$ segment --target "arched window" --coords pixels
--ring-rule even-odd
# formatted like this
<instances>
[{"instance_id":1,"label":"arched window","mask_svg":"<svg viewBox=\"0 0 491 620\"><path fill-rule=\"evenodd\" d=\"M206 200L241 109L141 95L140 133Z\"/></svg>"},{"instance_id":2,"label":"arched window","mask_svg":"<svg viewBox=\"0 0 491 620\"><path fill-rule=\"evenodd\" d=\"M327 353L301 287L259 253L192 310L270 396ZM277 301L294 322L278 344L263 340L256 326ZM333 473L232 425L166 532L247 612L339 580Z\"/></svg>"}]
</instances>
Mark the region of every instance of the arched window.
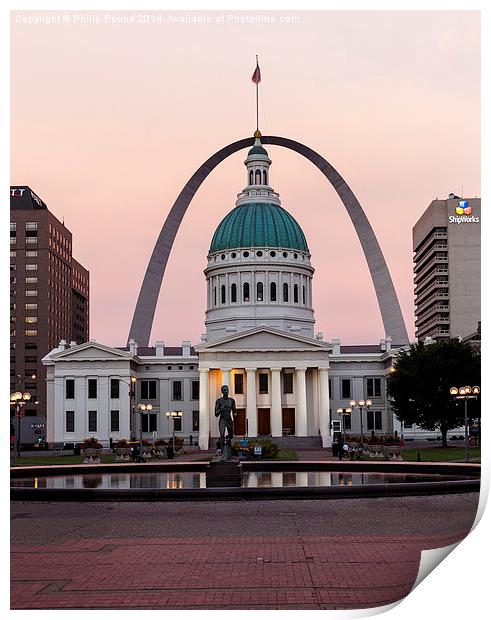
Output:
<instances>
[{"instance_id":1,"label":"arched window","mask_svg":"<svg viewBox=\"0 0 491 620\"><path fill-rule=\"evenodd\" d=\"M245 282L243 286L243 301L245 302L249 302L250 300L250 290L249 283Z\"/></svg>"},{"instance_id":2,"label":"arched window","mask_svg":"<svg viewBox=\"0 0 491 620\"><path fill-rule=\"evenodd\" d=\"M221 303L224 304L226 303L226 289L225 285L221 285Z\"/></svg>"},{"instance_id":3,"label":"arched window","mask_svg":"<svg viewBox=\"0 0 491 620\"><path fill-rule=\"evenodd\" d=\"M214 292L214 304L216 307L217 303L217 290L215 286L213 290Z\"/></svg>"},{"instance_id":4,"label":"arched window","mask_svg":"<svg viewBox=\"0 0 491 620\"><path fill-rule=\"evenodd\" d=\"M237 301L237 287L235 283L234 282L231 286L231 301L232 303L236 303Z\"/></svg>"},{"instance_id":5,"label":"arched window","mask_svg":"<svg viewBox=\"0 0 491 620\"><path fill-rule=\"evenodd\" d=\"M249 172L249 185L253 185L254 175L252 168Z\"/></svg>"},{"instance_id":6,"label":"arched window","mask_svg":"<svg viewBox=\"0 0 491 620\"><path fill-rule=\"evenodd\" d=\"M256 300L259 301L263 301L263 284L262 282L258 282L257 285L257 289Z\"/></svg>"},{"instance_id":7,"label":"arched window","mask_svg":"<svg viewBox=\"0 0 491 620\"><path fill-rule=\"evenodd\" d=\"M294 298L294 303L298 303L299 300L298 295L298 285L296 284L294 284L293 296Z\"/></svg>"},{"instance_id":8,"label":"arched window","mask_svg":"<svg viewBox=\"0 0 491 620\"><path fill-rule=\"evenodd\" d=\"M283 285L283 302L288 302L288 285L289 284L285 283Z\"/></svg>"},{"instance_id":9,"label":"arched window","mask_svg":"<svg viewBox=\"0 0 491 620\"><path fill-rule=\"evenodd\" d=\"M260 170L256 170L255 175L255 184L257 185L261 185L261 172Z\"/></svg>"},{"instance_id":10,"label":"arched window","mask_svg":"<svg viewBox=\"0 0 491 620\"><path fill-rule=\"evenodd\" d=\"M303 304L306 305L306 289L305 285L303 285L302 290Z\"/></svg>"},{"instance_id":11,"label":"arched window","mask_svg":"<svg viewBox=\"0 0 491 620\"><path fill-rule=\"evenodd\" d=\"M270 287L270 301L276 301L277 292L276 289L276 284L275 282L271 282Z\"/></svg>"},{"instance_id":12,"label":"arched window","mask_svg":"<svg viewBox=\"0 0 491 620\"><path fill-rule=\"evenodd\" d=\"M267 185L268 184L267 181L267 173L265 169L263 172L263 185Z\"/></svg>"}]
</instances>

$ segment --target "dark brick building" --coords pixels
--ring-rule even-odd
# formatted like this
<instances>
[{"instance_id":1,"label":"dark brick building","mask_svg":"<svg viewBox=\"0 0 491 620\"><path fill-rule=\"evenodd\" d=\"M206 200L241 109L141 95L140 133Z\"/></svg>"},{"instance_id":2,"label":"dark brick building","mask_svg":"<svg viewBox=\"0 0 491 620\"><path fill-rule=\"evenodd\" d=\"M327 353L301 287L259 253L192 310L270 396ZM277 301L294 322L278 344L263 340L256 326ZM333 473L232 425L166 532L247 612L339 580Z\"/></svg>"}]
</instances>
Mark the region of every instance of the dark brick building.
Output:
<instances>
[{"instance_id":1,"label":"dark brick building","mask_svg":"<svg viewBox=\"0 0 491 620\"><path fill-rule=\"evenodd\" d=\"M10 391L29 391L33 397L26 407L26 416L46 416L46 371L40 360L62 340L79 344L89 340L89 272L72 257L72 233L48 209L46 204L27 186L13 186L11 190L10 211ZM23 426L30 426L25 419Z\"/></svg>"}]
</instances>

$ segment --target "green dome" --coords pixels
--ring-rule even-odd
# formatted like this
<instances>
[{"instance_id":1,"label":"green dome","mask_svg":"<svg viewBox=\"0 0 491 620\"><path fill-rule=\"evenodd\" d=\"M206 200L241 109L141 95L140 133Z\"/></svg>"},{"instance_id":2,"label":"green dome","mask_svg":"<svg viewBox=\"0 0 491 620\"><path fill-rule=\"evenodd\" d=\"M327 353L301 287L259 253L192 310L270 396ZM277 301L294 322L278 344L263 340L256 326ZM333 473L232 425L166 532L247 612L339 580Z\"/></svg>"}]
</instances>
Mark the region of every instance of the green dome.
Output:
<instances>
[{"instance_id":1,"label":"green dome","mask_svg":"<svg viewBox=\"0 0 491 620\"><path fill-rule=\"evenodd\" d=\"M268 156L267 152L262 146L258 145L257 146L253 146L248 153L248 156L255 155L263 155Z\"/></svg>"},{"instance_id":2,"label":"green dome","mask_svg":"<svg viewBox=\"0 0 491 620\"><path fill-rule=\"evenodd\" d=\"M254 202L235 207L222 221L216 230L211 242L210 253L232 249L257 247L284 248L308 252L308 246L303 232L294 218L283 208L271 203L260 203Z\"/></svg>"}]
</instances>

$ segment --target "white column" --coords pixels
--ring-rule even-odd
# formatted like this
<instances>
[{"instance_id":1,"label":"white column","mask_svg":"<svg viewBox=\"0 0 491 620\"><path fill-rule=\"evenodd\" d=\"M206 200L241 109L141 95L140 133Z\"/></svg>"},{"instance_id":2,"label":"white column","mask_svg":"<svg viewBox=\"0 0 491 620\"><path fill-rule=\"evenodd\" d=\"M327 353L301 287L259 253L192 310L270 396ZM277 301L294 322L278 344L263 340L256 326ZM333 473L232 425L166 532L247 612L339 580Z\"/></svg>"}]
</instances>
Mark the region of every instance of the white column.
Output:
<instances>
[{"instance_id":1,"label":"white column","mask_svg":"<svg viewBox=\"0 0 491 620\"><path fill-rule=\"evenodd\" d=\"M200 383L199 390L199 446L201 450L208 450L210 429L209 414L209 369L205 368L199 368L199 379Z\"/></svg>"},{"instance_id":2,"label":"white column","mask_svg":"<svg viewBox=\"0 0 491 620\"><path fill-rule=\"evenodd\" d=\"M246 407L247 429L247 435L250 437L257 437L257 416L256 393L256 368L246 368L247 378L247 396Z\"/></svg>"},{"instance_id":3,"label":"white column","mask_svg":"<svg viewBox=\"0 0 491 620\"><path fill-rule=\"evenodd\" d=\"M230 369L221 369L221 380L222 382L220 387L224 385L228 386L230 392Z\"/></svg>"},{"instance_id":4,"label":"white column","mask_svg":"<svg viewBox=\"0 0 491 620\"><path fill-rule=\"evenodd\" d=\"M329 413L329 383L328 368L319 368L318 372L319 376L319 430L321 437L323 447L330 447L332 444L332 434L331 423Z\"/></svg>"},{"instance_id":5,"label":"white column","mask_svg":"<svg viewBox=\"0 0 491 620\"><path fill-rule=\"evenodd\" d=\"M296 368L296 382L297 386L296 403L296 436L307 436L307 412L306 389L306 368Z\"/></svg>"},{"instance_id":6,"label":"white column","mask_svg":"<svg viewBox=\"0 0 491 620\"><path fill-rule=\"evenodd\" d=\"M272 437L282 437L282 418L281 395L281 383L280 378L281 368L271 368L271 427Z\"/></svg>"}]
</instances>

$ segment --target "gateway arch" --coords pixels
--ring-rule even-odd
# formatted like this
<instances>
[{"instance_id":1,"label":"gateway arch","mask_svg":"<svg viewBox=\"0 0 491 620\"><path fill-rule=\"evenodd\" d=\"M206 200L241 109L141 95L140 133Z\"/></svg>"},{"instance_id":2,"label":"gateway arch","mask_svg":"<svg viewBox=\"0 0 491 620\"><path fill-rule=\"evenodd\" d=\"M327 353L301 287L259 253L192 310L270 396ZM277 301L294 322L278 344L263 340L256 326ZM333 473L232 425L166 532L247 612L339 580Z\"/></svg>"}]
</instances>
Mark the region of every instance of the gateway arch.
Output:
<instances>
[{"instance_id":1,"label":"gateway arch","mask_svg":"<svg viewBox=\"0 0 491 620\"><path fill-rule=\"evenodd\" d=\"M391 337L394 344L403 345L409 342L408 336L396 292L387 265L376 237L367 217L353 192L343 178L327 160L310 148L296 141L278 136L261 136L261 143L280 146L293 150L312 162L324 175L335 189L342 201L354 226L366 258L377 298L386 335ZM169 213L158 237L144 277L133 316L128 340L133 339L140 346L148 346L155 312L162 281L170 253L181 222L193 197L203 182L214 168L233 153L253 145L255 139L251 137L236 141L221 149L202 164L192 176L181 191Z\"/></svg>"}]
</instances>

